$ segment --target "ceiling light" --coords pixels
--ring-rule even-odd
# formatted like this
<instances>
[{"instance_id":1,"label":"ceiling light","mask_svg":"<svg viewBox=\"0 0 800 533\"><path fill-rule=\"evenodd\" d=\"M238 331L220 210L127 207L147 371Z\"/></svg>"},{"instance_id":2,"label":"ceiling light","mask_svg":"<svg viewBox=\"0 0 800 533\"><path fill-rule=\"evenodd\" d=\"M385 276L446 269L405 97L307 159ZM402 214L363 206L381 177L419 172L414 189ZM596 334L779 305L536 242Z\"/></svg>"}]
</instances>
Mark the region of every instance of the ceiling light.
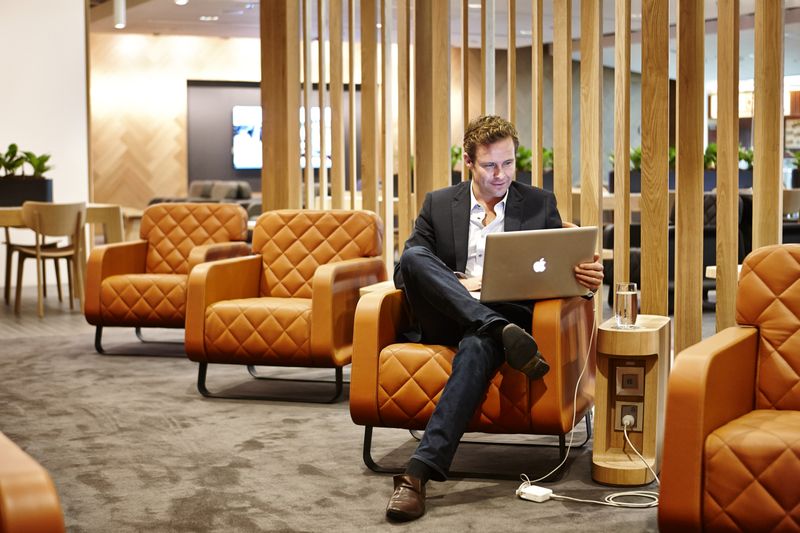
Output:
<instances>
[{"instance_id":1,"label":"ceiling light","mask_svg":"<svg viewBox=\"0 0 800 533\"><path fill-rule=\"evenodd\" d=\"M201 16L200 15L199 20L205 22L209 22L218 21L220 17L216 16Z\"/></svg>"},{"instance_id":2,"label":"ceiling light","mask_svg":"<svg viewBox=\"0 0 800 533\"><path fill-rule=\"evenodd\" d=\"M520 30L519 34L524 36L528 36L532 35L532 34L531 30Z\"/></svg>"},{"instance_id":3,"label":"ceiling light","mask_svg":"<svg viewBox=\"0 0 800 533\"><path fill-rule=\"evenodd\" d=\"M179 6L184 6L188 4L189 2L189 0L174 0L174 3Z\"/></svg>"},{"instance_id":4,"label":"ceiling light","mask_svg":"<svg viewBox=\"0 0 800 533\"><path fill-rule=\"evenodd\" d=\"M471 9L479 9L481 8L481 4L471 3L467 6Z\"/></svg>"},{"instance_id":5,"label":"ceiling light","mask_svg":"<svg viewBox=\"0 0 800 533\"><path fill-rule=\"evenodd\" d=\"M382 24L381 23L377 23L376 26L377 29L381 29L382 28Z\"/></svg>"},{"instance_id":6,"label":"ceiling light","mask_svg":"<svg viewBox=\"0 0 800 533\"><path fill-rule=\"evenodd\" d=\"M114 27L117 29L122 29L126 27L126 0L114 0Z\"/></svg>"}]
</instances>

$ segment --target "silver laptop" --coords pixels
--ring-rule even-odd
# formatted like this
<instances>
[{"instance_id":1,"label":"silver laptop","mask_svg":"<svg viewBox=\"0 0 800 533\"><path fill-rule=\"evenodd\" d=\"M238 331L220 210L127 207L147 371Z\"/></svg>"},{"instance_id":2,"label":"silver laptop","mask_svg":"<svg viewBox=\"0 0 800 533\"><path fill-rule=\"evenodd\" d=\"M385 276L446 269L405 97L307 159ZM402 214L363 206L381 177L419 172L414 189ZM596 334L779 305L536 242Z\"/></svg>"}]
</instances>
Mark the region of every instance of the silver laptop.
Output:
<instances>
[{"instance_id":1,"label":"silver laptop","mask_svg":"<svg viewBox=\"0 0 800 533\"><path fill-rule=\"evenodd\" d=\"M580 263L592 262L594 255L598 230L596 226L565 228L506 232L489 234L486 243L481 289L479 299L484 302L530 300L567 297L587 294L590 290L576 281L573 268Z\"/></svg>"}]
</instances>

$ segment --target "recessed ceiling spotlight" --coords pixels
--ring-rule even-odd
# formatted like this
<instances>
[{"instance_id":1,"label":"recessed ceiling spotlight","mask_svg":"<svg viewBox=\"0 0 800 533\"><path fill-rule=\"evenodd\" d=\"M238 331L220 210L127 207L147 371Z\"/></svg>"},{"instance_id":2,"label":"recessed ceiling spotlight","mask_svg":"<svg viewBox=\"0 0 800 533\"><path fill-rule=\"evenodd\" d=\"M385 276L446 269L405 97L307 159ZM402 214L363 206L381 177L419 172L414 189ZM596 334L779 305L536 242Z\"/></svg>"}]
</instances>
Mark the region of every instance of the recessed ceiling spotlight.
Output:
<instances>
[{"instance_id":1,"label":"recessed ceiling spotlight","mask_svg":"<svg viewBox=\"0 0 800 533\"><path fill-rule=\"evenodd\" d=\"M188 4L189 2L189 0L174 0L174 3L179 6L184 6Z\"/></svg>"},{"instance_id":2,"label":"recessed ceiling spotlight","mask_svg":"<svg viewBox=\"0 0 800 533\"><path fill-rule=\"evenodd\" d=\"M382 24L381 23L377 23L376 26L377 29L381 29L382 28Z\"/></svg>"},{"instance_id":3,"label":"recessed ceiling spotlight","mask_svg":"<svg viewBox=\"0 0 800 533\"><path fill-rule=\"evenodd\" d=\"M217 21L219 20L219 16L200 16L199 19L201 21L208 22Z\"/></svg>"},{"instance_id":4,"label":"recessed ceiling spotlight","mask_svg":"<svg viewBox=\"0 0 800 533\"><path fill-rule=\"evenodd\" d=\"M519 33L521 35L528 36L532 35L532 34L531 30L520 30Z\"/></svg>"},{"instance_id":5,"label":"recessed ceiling spotlight","mask_svg":"<svg viewBox=\"0 0 800 533\"><path fill-rule=\"evenodd\" d=\"M479 9L481 8L481 4L475 3L471 3L467 6L471 9Z\"/></svg>"}]
</instances>

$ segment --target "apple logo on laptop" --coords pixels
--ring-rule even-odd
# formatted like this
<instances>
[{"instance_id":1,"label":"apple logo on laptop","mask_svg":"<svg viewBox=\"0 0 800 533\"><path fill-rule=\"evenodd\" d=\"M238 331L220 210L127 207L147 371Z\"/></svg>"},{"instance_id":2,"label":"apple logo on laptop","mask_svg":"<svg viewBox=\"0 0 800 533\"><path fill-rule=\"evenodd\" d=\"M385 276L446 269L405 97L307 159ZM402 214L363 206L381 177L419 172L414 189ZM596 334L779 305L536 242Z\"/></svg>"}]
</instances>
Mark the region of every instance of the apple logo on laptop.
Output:
<instances>
[{"instance_id":1,"label":"apple logo on laptop","mask_svg":"<svg viewBox=\"0 0 800 533\"><path fill-rule=\"evenodd\" d=\"M544 258L543 257L533 263L532 267L534 272L540 273L545 271L546 269L546 262Z\"/></svg>"}]
</instances>

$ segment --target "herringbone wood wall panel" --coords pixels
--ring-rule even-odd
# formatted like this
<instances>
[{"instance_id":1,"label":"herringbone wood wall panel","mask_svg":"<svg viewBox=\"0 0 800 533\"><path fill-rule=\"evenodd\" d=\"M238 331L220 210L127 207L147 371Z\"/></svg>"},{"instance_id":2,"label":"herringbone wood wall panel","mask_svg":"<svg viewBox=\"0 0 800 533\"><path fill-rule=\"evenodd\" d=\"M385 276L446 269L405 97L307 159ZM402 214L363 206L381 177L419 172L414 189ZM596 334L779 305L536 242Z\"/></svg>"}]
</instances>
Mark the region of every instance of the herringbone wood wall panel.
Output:
<instances>
[{"instance_id":1,"label":"herringbone wood wall panel","mask_svg":"<svg viewBox=\"0 0 800 533\"><path fill-rule=\"evenodd\" d=\"M188 179L187 146L187 80L240 81L260 81L259 39L229 39L177 36L118 35L93 33L90 42L91 86L91 151L94 192L93 201L115 203L142 209L153 196L182 196L186 194Z\"/></svg>"}]
</instances>

